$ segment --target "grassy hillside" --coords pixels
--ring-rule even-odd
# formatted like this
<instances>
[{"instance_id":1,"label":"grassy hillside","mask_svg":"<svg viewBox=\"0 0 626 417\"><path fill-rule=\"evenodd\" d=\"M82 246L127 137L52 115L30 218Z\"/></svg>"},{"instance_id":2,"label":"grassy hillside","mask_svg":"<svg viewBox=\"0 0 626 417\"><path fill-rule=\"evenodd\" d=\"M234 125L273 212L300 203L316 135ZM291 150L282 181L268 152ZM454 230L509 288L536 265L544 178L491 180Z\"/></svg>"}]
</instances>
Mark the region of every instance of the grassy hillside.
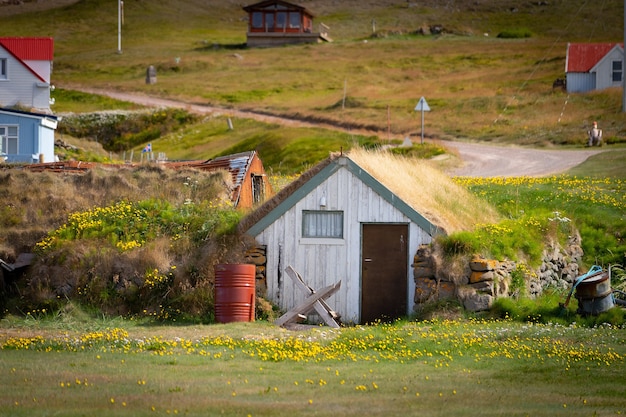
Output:
<instances>
[{"instance_id":1,"label":"grassy hillside","mask_svg":"<svg viewBox=\"0 0 626 417\"><path fill-rule=\"evenodd\" d=\"M420 133L420 116L413 110L420 97L425 96L433 111L426 115L426 136L438 138L464 138L540 145L559 144L582 145L589 123L598 120L609 142L624 141L626 122L621 111L621 91L611 90L596 93L569 95L551 88L553 80L563 76L567 41L620 41L623 36L623 6L620 0L608 0L599 5L581 0L540 2L488 1L384 1L370 2L317 0L302 2L317 15L316 22L328 24L334 43L261 49L244 49L246 20L240 1L126 1L121 55L117 53L117 2L98 0L85 0L43 13L17 14L3 21L3 36L52 36L55 40L54 84L66 88L83 87L124 90L206 104L255 110L387 132L388 125L396 137ZM151 64L158 69L158 84L145 85L145 69ZM414 32L439 24L445 31L442 35L418 35ZM56 109L63 112L64 104L59 99ZM501 38L499 34L531 37Z\"/></svg>"}]
</instances>

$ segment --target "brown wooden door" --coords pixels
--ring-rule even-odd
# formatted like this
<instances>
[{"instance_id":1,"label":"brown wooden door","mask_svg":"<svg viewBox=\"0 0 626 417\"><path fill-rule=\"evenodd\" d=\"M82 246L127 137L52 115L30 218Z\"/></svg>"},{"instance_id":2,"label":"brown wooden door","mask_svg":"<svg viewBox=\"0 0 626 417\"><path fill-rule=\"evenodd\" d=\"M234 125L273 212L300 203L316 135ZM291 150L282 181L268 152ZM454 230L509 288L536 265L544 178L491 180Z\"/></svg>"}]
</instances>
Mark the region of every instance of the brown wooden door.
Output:
<instances>
[{"instance_id":1,"label":"brown wooden door","mask_svg":"<svg viewBox=\"0 0 626 417\"><path fill-rule=\"evenodd\" d=\"M408 284L407 280L408 264L408 224L362 224L361 279L361 323L369 323L378 319L389 320L407 315Z\"/></svg>"}]
</instances>

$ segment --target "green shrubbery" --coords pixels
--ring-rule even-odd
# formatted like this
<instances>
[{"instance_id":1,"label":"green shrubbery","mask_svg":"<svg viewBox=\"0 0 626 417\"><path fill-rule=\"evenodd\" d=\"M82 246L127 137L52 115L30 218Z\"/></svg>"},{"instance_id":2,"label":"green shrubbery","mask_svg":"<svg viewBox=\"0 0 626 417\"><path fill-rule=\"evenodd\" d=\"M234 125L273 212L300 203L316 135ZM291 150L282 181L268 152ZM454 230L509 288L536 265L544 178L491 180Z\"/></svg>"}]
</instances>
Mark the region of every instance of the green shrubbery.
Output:
<instances>
[{"instance_id":1,"label":"green shrubbery","mask_svg":"<svg viewBox=\"0 0 626 417\"><path fill-rule=\"evenodd\" d=\"M196 121L197 116L180 109L167 108L149 112L143 111L139 112L119 111L73 114L64 116L59 126L59 133L66 134L79 138L87 138L102 144L103 148L108 151L125 151L151 140L157 139L163 135Z\"/></svg>"},{"instance_id":2,"label":"green shrubbery","mask_svg":"<svg viewBox=\"0 0 626 417\"><path fill-rule=\"evenodd\" d=\"M510 39L521 38L528 38L532 37L532 33L529 29L525 28L513 28L504 30L497 35L498 38L506 38Z\"/></svg>"},{"instance_id":3,"label":"green shrubbery","mask_svg":"<svg viewBox=\"0 0 626 417\"><path fill-rule=\"evenodd\" d=\"M479 226L475 233L454 234L444 239L444 247L452 253L461 253L464 248L473 251L479 250L485 254L499 259L505 257L516 260L520 254L533 265L537 266L544 243L552 241L562 243L577 230L581 233L584 255L583 262L587 265L599 264L605 266L622 262L626 247L626 226L623 221L623 213L626 208L626 195L625 184L622 180L613 178L584 178L563 175L543 178L526 177L512 178L457 178L457 182L466 185L470 190L496 206L508 219L497 225Z\"/></svg>"},{"instance_id":4,"label":"green shrubbery","mask_svg":"<svg viewBox=\"0 0 626 417\"><path fill-rule=\"evenodd\" d=\"M211 272L206 270L212 257L219 258L231 248L240 249L242 245L234 245L231 240L240 238L232 233L242 215L229 204L222 202L206 202L194 203L189 199L179 206L175 206L164 200L151 199L134 202L123 201L107 206L70 214L67 221L35 246L40 257L36 275L31 279L25 295L31 304L27 310L46 308L51 311L70 298L105 312L119 314L143 315L162 320L192 319L202 321L212 321L212 295Z\"/></svg>"}]
</instances>

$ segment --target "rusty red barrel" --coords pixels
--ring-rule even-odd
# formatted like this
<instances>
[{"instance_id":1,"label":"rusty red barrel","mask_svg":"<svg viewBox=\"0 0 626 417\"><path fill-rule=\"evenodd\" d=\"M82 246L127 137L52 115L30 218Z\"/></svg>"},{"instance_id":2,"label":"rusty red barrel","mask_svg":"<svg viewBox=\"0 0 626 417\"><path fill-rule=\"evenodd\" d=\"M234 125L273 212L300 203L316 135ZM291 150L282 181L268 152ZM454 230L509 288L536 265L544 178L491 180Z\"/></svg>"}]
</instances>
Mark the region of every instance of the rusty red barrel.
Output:
<instances>
[{"instance_id":1,"label":"rusty red barrel","mask_svg":"<svg viewBox=\"0 0 626 417\"><path fill-rule=\"evenodd\" d=\"M214 266L215 278L215 317L217 322L222 323L254 321L255 315L255 281L256 269L255 265L249 264L218 264Z\"/></svg>"}]
</instances>

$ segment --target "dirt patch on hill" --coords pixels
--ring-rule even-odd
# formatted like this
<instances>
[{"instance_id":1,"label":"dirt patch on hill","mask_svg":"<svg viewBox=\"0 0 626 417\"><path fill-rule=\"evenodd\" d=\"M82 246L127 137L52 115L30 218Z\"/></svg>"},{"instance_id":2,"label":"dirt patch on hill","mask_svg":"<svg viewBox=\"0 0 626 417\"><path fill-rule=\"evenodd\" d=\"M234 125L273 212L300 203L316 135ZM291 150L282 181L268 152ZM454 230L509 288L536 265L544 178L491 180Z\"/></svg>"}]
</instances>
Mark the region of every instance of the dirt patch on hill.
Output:
<instances>
[{"instance_id":1,"label":"dirt patch on hill","mask_svg":"<svg viewBox=\"0 0 626 417\"><path fill-rule=\"evenodd\" d=\"M24 13L40 12L71 5L78 2L80 0L0 0L0 16L12 16Z\"/></svg>"}]
</instances>

